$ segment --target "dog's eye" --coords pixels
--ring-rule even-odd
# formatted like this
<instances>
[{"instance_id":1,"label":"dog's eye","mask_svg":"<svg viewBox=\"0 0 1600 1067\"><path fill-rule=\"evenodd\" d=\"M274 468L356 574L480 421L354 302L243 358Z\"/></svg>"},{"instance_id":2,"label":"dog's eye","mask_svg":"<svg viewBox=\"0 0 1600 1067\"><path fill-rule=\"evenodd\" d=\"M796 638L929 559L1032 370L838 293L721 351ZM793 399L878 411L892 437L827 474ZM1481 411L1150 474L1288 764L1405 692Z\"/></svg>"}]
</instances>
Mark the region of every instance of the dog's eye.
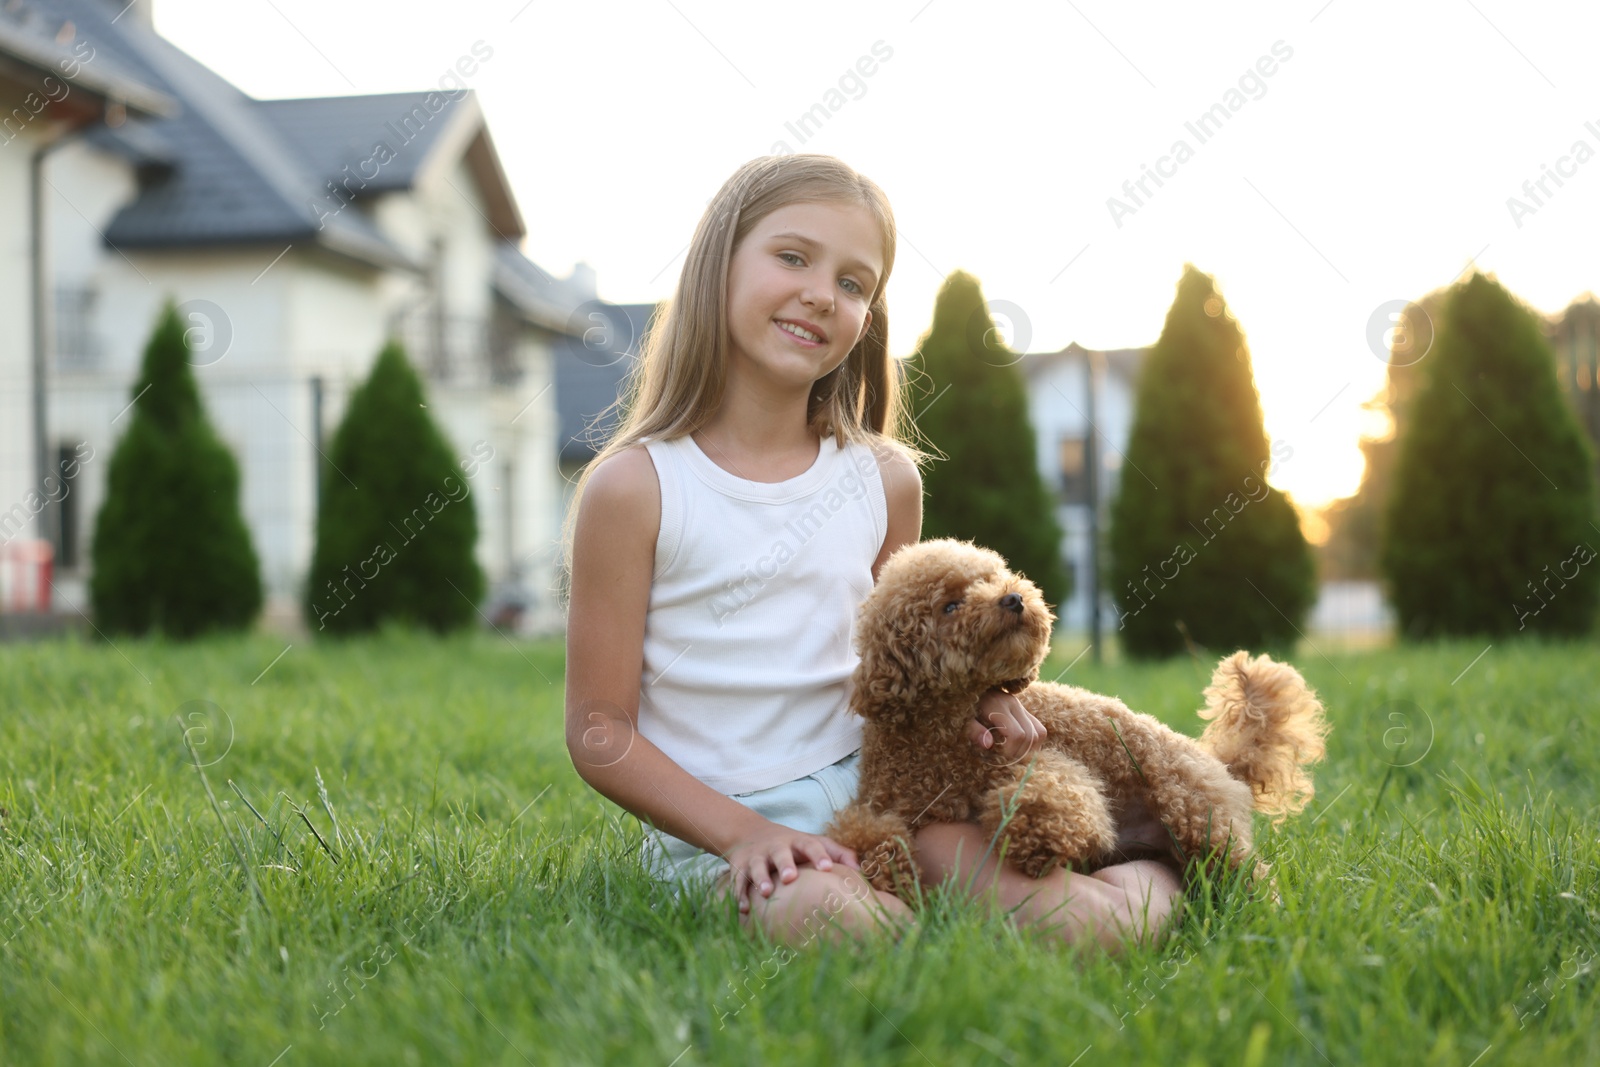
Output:
<instances>
[{"instance_id":1,"label":"dog's eye","mask_svg":"<svg viewBox=\"0 0 1600 1067\"><path fill-rule=\"evenodd\" d=\"M958 607L961 601L951 601L944 606L944 614L952 614Z\"/></svg>"}]
</instances>

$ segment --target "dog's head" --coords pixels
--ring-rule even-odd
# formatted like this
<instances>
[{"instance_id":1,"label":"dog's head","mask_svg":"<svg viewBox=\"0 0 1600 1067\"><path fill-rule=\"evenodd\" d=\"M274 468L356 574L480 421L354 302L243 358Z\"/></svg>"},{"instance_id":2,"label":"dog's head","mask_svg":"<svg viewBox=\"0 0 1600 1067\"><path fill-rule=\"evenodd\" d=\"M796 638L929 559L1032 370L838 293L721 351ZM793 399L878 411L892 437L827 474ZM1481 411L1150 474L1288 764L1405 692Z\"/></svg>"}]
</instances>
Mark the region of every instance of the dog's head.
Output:
<instances>
[{"instance_id":1,"label":"dog's head","mask_svg":"<svg viewBox=\"0 0 1600 1067\"><path fill-rule=\"evenodd\" d=\"M939 706L963 704L969 696L973 702L992 685L1014 693L1034 681L1047 653L1054 615L1033 582L1010 571L1000 554L971 542L946 538L904 545L884 562L876 587L859 608L855 644L861 659L855 673L853 707L867 719L917 721Z\"/></svg>"}]
</instances>

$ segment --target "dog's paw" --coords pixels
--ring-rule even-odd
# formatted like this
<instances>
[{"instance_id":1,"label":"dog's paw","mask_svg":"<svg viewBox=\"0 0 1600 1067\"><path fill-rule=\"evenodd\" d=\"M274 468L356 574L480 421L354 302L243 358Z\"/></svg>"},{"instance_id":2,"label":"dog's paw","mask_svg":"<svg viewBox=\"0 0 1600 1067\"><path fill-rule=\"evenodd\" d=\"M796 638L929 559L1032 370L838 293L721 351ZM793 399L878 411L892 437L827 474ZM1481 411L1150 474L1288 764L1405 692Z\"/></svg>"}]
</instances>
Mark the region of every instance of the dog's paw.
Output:
<instances>
[{"instance_id":1,"label":"dog's paw","mask_svg":"<svg viewBox=\"0 0 1600 1067\"><path fill-rule=\"evenodd\" d=\"M898 896L906 892L914 892L919 883L919 874L910 844L912 833L905 821L897 814L876 812L857 800L840 810L824 828L824 836L855 852L861 875L877 890Z\"/></svg>"},{"instance_id":2,"label":"dog's paw","mask_svg":"<svg viewBox=\"0 0 1600 1067\"><path fill-rule=\"evenodd\" d=\"M1119 842L1114 831L1100 827L1078 827L1058 843L1057 854L1061 856L1063 865L1076 869L1096 866L1116 851Z\"/></svg>"},{"instance_id":3,"label":"dog's paw","mask_svg":"<svg viewBox=\"0 0 1600 1067\"><path fill-rule=\"evenodd\" d=\"M875 890L897 896L915 893L920 883L919 872L906 842L902 837L879 843L864 853L858 853L859 870Z\"/></svg>"},{"instance_id":4,"label":"dog's paw","mask_svg":"<svg viewBox=\"0 0 1600 1067\"><path fill-rule=\"evenodd\" d=\"M1104 825L1097 822L1065 819L1037 819L1015 821L1005 834L1005 857L1012 865L1031 878L1041 878L1058 866L1071 870L1092 868L1096 861L1110 853L1116 845L1116 835L1108 820Z\"/></svg>"},{"instance_id":5,"label":"dog's paw","mask_svg":"<svg viewBox=\"0 0 1600 1067\"><path fill-rule=\"evenodd\" d=\"M1041 769L1037 782L1030 782L1025 796L1017 783L997 787L984 797L979 822L991 837L1003 831L1011 862L1034 877L1040 877L1054 865L1076 868L1090 865L1116 847L1117 826L1098 781L1076 765L1052 760Z\"/></svg>"}]
</instances>

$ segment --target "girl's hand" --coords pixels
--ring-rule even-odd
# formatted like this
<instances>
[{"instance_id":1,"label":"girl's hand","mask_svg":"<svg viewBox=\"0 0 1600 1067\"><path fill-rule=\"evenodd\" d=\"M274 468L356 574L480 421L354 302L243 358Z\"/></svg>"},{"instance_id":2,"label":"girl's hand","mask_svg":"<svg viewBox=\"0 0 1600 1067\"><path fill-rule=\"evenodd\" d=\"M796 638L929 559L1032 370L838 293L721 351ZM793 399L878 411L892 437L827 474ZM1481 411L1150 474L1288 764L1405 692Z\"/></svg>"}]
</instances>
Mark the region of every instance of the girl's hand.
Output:
<instances>
[{"instance_id":1,"label":"girl's hand","mask_svg":"<svg viewBox=\"0 0 1600 1067\"><path fill-rule=\"evenodd\" d=\"M981 698L976 716L968 725L967 734L972 744L985 754L993 753L1002 767L1028 760L1040 747L1048 736L1045 727L1015 696L997 688L989 688ZM991 733L990 726L999 734L998 739Z\"/></svg>"},{"instance_id":2,"label":"girl's hand","mask_svg":"<svg viewBox=\"0 0 1600 1067\"><path fill-rule=\"evenodd\" d=\"M859 863L853 851L824 836L804 833L771 821L755 836L733 846L722 856L730 864L733 891L738 898L740 912L749 912L753 891L770 898L777 885L792 883L798 876L798 866L809 862L820 870L831 870L836 863L859 870ZM777 871L776 883L771 875Z\"/></svg>"}]
</instances>

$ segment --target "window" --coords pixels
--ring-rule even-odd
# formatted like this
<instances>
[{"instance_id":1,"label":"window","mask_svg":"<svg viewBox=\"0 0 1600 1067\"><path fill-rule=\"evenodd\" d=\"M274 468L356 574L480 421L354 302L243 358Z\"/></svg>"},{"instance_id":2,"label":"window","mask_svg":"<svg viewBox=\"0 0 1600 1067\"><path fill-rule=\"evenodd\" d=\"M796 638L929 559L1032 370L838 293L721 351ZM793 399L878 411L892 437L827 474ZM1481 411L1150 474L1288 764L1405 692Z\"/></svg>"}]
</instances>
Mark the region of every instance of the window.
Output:
<instances>
[{"instance_id":1,"label":"window","mask_svg":"<svg viewBox=\"0 0 1600 1067\"><path fill-rule=\"evenodd\" d=\"M1061 437L1059 445L1058 472L1059 476L1059 491L1064 502L1074 504L1088 504L1087 439L1082 437Z\"/></svg>"},{"instance_id":2,"label":"window","mask_svg":"<svg viewBox=\"0 0 1600 1067\"><path fill-rule=\"evenodd\" d=\"M57 367L62 370L91 370L98 367L101 355L101 346L93 328L95 313L95 292L92 288L62 286L55 289L55 307L54 336Z\"/></svg>"}]
</instances>

